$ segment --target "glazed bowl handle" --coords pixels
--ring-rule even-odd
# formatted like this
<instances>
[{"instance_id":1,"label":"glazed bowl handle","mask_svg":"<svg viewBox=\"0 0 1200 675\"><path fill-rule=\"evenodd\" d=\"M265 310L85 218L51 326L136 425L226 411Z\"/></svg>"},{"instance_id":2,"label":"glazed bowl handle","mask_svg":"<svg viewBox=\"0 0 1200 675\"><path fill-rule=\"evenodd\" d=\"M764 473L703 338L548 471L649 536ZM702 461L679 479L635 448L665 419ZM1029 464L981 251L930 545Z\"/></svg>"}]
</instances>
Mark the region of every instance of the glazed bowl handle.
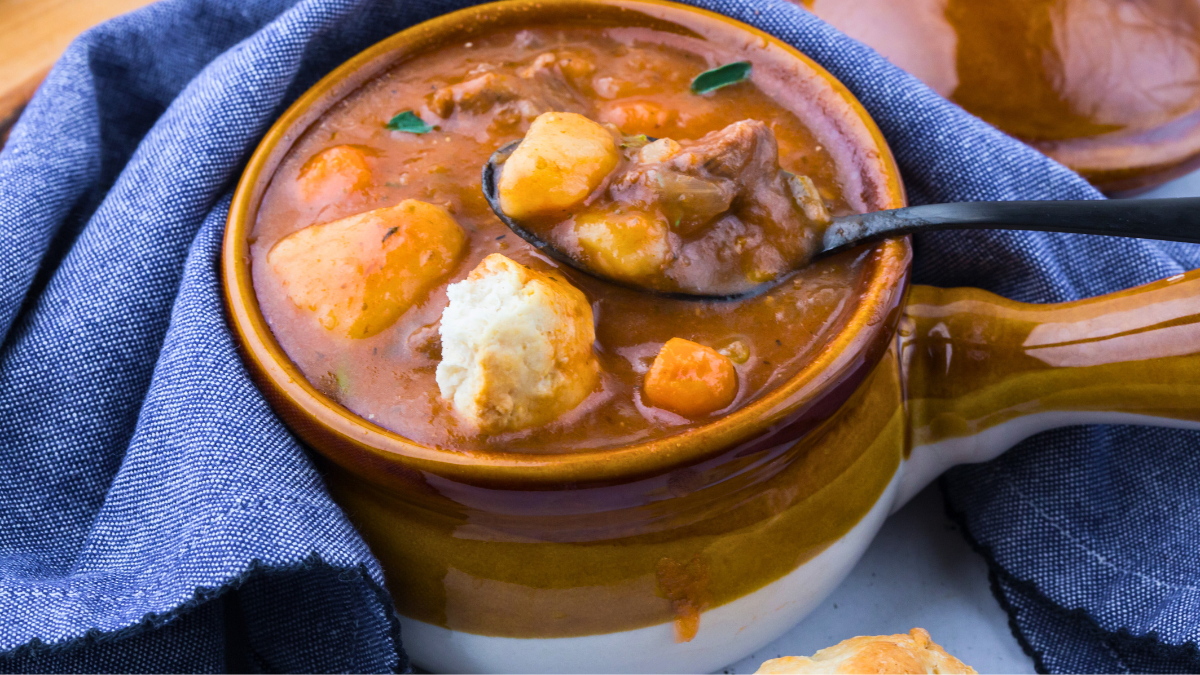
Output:
<instances>
[{"instance_id":1,"label":"glazed bowl handle","mask_svg":"<svg viewBox=\"0 0 1200 675\"><path fill-rule=\"evenodd\" d=\"M989 461L1028 436L1053 428L1079 424L1137 424L1200 429L1200 269L1132 289L1081 301L1046 305L1018 303L975 288L943 289L914 285L897 333L910 427L910 442L896 502L896 508L953 464Z\"/></svg>"}]
</instances>

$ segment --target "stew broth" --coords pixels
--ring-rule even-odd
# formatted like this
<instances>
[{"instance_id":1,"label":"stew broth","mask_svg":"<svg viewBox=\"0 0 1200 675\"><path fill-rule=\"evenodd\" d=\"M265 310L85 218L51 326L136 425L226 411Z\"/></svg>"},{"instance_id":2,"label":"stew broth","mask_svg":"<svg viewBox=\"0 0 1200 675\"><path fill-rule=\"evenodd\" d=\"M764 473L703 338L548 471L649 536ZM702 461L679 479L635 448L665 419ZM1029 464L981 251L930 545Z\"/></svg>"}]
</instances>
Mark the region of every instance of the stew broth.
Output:
<instances>
[{"instance_id":1,"label":"stew broth","mask_svg":"<svg viewBox=\"0 0 1200 675\"><path fill-rule=\"evenodd\" d=\"M365 419L420 443L459 451L486 450L556 453L609 448L666 436L704 423L745 405L797 373L841 327L858 302L867 252L853 252L813 263L757 297L733 301L674 300L632 292L558 266L509 231L490 210L481 193L480 170L494 150L523 136L534 114L550 110L576 112L617 127L624 134L691 140L744 119L761 121L776 135L781 168L811 177L831 215L864 209L863 198L849 190L830 152L810 130L823 113L817 104L783 103L768 93L786 91L787 79L767 69L755 70L751 78L704 95L693 94L689 85L696 74L746 57L701 39L637 28L577 27L499 32L417 57L368 83L333 107L298 140L277 170L261 204L251 240L252 275L259 304L271 330L289 357L315 387ZM487 255L498 252L535 269L556 268L587 296L594 312L601 385L581 405L546 426L487 436L460 420L440 396L434 373L441 357L437 323L447 303L446 286L463 278ZM277 241L306 227L399 203L407 198L444 206L467 234L467 252L448 277L380 333L352 339L323 327L313 313L294 304L265 257ZM709 415L687 418L647 404L642 391L643 378L663 344L676 336L715 348L735 362L739 391L730 406ZM316 190L300 179L317 153L339 146L355 147L365 167L359 179L333 190ZM421 133L388 129L389 120L409 109L429 131ZM486 86L497 81L508 83L508 89Z\"/></svg>"}]
</instances>

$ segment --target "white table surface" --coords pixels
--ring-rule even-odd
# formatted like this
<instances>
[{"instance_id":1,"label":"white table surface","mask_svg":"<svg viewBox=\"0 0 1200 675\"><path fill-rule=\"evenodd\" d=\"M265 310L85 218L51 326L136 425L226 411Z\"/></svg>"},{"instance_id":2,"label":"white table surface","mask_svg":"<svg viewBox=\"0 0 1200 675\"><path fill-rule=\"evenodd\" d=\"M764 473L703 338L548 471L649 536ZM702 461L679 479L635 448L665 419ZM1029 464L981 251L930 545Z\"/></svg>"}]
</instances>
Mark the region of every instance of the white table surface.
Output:
<instances>
[{"instance_id":1,"label":"white table surface","mask_svg":"<svg viewBox=\"0 0 1200 675\"><path fill-rule=\"evenodd\" d=\"M725 673L753 673L764 660L785 655L808 655L853 636L902 633L919 626L929 631L936 642L981 673L1035 673L1033 663L1017 643L1009 627L1008 618L991 594L985 561L970 549L954 524L944 514L941 492L935 483L889 519L851 574L819 608L777 641L725 669ZM1200 196L1200 170L1145 193L1143 198Z\"/></svg>"}]
</instances>

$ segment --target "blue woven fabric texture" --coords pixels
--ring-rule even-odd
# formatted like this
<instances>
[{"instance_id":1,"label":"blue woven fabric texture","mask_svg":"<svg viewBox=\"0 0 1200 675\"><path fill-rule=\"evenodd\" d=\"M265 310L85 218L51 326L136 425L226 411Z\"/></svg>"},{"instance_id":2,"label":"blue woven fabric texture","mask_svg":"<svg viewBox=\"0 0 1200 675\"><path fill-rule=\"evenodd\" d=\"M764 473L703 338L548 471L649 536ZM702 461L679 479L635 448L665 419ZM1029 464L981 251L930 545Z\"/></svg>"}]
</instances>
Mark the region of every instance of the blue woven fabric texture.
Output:
<instances>
[{"instance_id":1,"label":"blue woven fabric texture","mask_svg":"<svg viewBox=\"0 0 1200 675\"><path fill-rule=\"evenodd\" d=\"M307 454L270 411L247 378L222 315L216 260L232 187L257 141L286 105L337 64L389 34L467 3L447 0L167 0L91 30L73 43L32 102L0 156L0 659L0 671L391 671L408 667L378 564L328 495ZM990 464L957 469L944 480L948 506L992 567L997 593L1041 668L1055 671L1200 670L1194 647L1200 628L1200 459L1198 435L1178 431L1096 427L1046 432ZM912 201L1098 198L1079 177L967 115L873 53L783 0L702 0L698 3L765 29L810 54L849 86L877 119L898 157ZM1059 235L980 232L931 235L917 241L916 279L939 285L976 285L1024 301L1059 301L1111 291L1200 266L1200 250L1192 246Z\"/></svg>"}]
</instances>

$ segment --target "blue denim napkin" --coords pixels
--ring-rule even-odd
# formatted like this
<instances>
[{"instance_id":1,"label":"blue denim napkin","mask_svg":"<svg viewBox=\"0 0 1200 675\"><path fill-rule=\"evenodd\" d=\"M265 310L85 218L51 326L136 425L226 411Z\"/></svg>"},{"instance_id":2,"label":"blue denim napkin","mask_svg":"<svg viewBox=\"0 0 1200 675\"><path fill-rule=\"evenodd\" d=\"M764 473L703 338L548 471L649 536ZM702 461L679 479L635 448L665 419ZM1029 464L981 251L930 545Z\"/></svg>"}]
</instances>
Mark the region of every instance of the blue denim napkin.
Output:
<instances>
[{"instance_id":1,"label":"blue denim napkin","mask_svg":"<svg viewBox=\"0 0 1200 675\"><path fill-rule=\"evenodd\" d=\"M219 246L233 184L258 139L287 104L337 64L393 32L467 3L450 0L167 0L91 30L71 45L25 113L0 158L0 671L388 671L408 668L378 564L328 495L310 460L248 381L225 324L217 277ZM1176 431L1097 427L1047 432L988 465L958 469L945 480L948 505L991 566L997 594L1013 617L1014 630L1044 670L1200 670L1194 646L1200 627L1199 436ZM1099 197L1075 175L957 109L865 48L783 0L702 0L698 3L768 30L813 56L851 87L877 119L897 154L912 201ZM923 283L979 286L1026 301L1057 301L1107 292L1200 266L1200 250L1191 246L1054 235L979 232L928 236L917 242L916 277Z\"/></svg>"}]
</instances>

